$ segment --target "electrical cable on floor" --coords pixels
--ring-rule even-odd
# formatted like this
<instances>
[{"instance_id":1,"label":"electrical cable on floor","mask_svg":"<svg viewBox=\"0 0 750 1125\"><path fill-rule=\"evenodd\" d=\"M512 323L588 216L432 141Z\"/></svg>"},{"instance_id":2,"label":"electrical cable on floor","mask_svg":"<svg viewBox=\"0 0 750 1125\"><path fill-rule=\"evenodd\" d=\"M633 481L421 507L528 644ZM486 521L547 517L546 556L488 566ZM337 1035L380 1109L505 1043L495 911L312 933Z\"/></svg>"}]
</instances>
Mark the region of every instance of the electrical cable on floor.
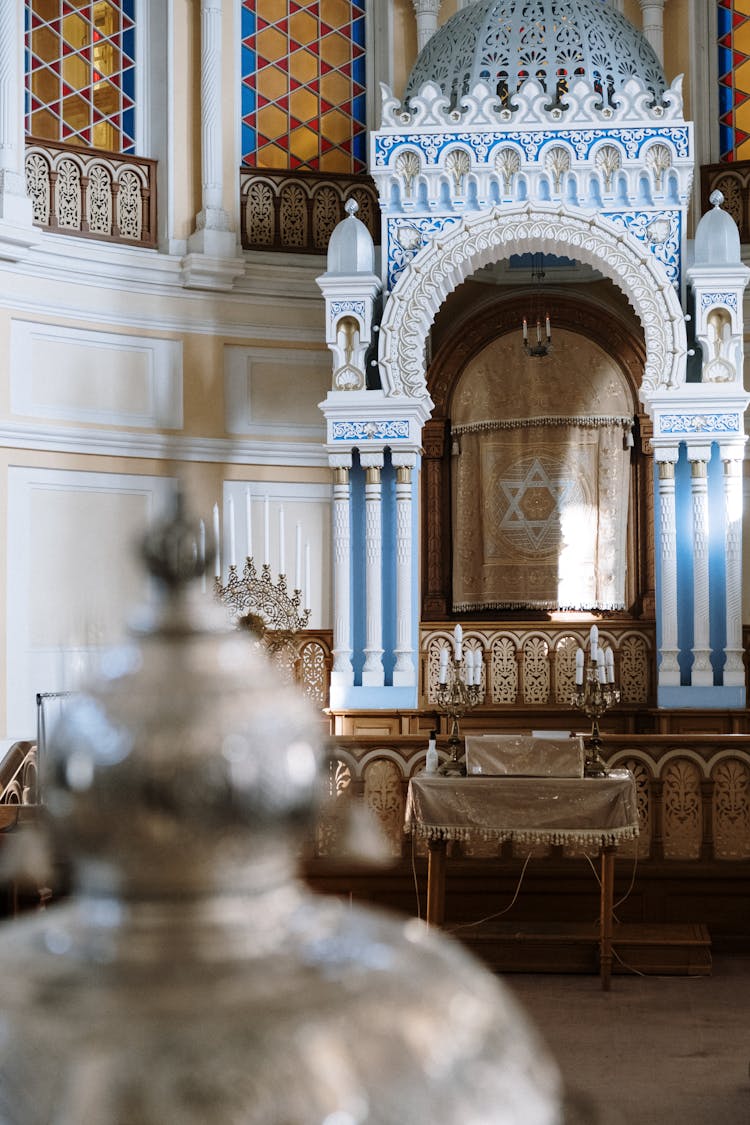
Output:
<instances>
[{"instance_id":1,"label":"electrical cable on floor","mask_svg":"<svg viewBox=\"0 0 750 1125\"><path fill-rule=\"evenodd\" d=\"M634 858L630 884L626 892L612 907L612 915L613 921L619 924L619 920L614 912L616 908L621 905L630 895L634 886L638 862L638 856L636 851ZM624 961L612 944L612 956L626 969L631 973L645 978L646 974ZM586 858L591 867L598 885L601 890L601 880L598 872L590 856L586 854Z\"/></svg>"},{"instance_id":2,"label":"electrical cable on floor","mask_svg":"<svg viewBox=\"0 0 750 1125\"><path fill-rule=\"evenodd\" d=\"M465 923L450 927L446 927L447 932L451 933L455 933L460 930L475 927L499 917L508 912L513 906L519 895L527 867L529 862L532 857L531 851L525 859L513 897L508 906L501 910L472 922Z\"/></svg>"}]
</instances>

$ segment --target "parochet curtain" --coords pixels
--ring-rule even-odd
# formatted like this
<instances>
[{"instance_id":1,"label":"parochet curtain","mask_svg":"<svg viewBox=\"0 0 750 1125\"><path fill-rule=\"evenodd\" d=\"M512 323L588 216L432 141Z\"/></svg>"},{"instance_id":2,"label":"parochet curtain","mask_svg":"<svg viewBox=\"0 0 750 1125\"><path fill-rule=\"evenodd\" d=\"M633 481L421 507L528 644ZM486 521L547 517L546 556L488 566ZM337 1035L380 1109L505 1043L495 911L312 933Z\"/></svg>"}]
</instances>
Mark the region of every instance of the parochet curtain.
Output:
<instances>
[{"instance_id":1,"label":"parochet curtain","mask_svg":"<svg viewBox=\"0 0 750 1125\"><path fill-rule=\"evenodd\" d=\"M453 611L513 608L614 610L624 607L629 467L629 455L624 438L632 419L621 417L550 417L474 423L454 427L453 490Z\"/></svg>"}]
</instances>

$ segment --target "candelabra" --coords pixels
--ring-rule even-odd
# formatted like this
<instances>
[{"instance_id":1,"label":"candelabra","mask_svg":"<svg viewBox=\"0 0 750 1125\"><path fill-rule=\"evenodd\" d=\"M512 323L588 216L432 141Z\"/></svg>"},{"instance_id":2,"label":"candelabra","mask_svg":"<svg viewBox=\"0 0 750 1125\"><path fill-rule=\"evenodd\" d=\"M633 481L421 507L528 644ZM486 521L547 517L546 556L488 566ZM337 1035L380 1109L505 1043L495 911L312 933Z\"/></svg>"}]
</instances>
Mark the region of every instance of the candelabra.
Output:
<instances>
[{"instance_id":1,"label":"candelabra","mask_svg":"<svg viewBox=\"0 0 750 1125\"><path fill-rule=\"evenodd\" d=\"M600 754L602 742L599 729L599 718L610 708L620 702L620 691L614 685L614 660L612 650L599 645L597 626L593 625L590 631L587 660L585 650L579 647L576 652L575 690L571 699L571 706L583 712L592 721L591 733L586 742L587 755L585 765L586 776L602 776L607 774L607 767Z\"/></svg>"},{"instance_id":2,"label":"candelabra","mask_svg":"<svg viewBox=\"0 0 750 1125\"><path fill-rule=\"evenodd\" d=\"M450 753L448 760L440 767L439 773L445 776L462 776L466 774L465 755L462 751L459 733L459 721L466 712L478 704L482 698L481 680L482 660L480 653L472 649L464 649L461 625L456 625L454 632L453 653L451 660L449 647L442 648L440 654L439 679L437 691L437 703L442 713L450 719L449 747Z\"/></svg>"}]
</instances>

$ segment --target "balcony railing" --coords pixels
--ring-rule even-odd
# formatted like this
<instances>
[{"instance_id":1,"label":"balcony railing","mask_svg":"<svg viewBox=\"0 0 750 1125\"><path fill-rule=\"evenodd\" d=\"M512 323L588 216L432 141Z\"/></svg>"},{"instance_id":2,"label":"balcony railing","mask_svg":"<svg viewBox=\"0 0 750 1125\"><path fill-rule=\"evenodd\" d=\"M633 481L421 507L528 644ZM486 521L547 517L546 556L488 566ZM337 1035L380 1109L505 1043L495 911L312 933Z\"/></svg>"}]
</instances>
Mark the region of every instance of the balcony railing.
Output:
<instances>
[{"instance_id":1,"label":"balcony railing","mask_svg":"<svg viewBox=\"0 0 750 1125\"><path fill-rule=\"evenodd\" d=\"M366 225L376 244L380 242L380 213L374 184L368 176L349 176L313 173L275 172L241 166L240 171L241 236L243 249L324 255L331 234L337 223L345 217L344 204L351 197L360 205L357 217Z\"/></svg>"},{"instance_id":2,"label":"balcony railing","mask_svg":"<svg viewBox=\"0 0 750 1125\"><path fill-rule=\"evenodd\" d=\"M68 234L151 248L156 246L156 160L120 155L27 137L25 163L27 191L32 201L34 224L55 233Z\"/></svg>"},{"instance_id":3,"label":"balcony railing","mask_svg":"<svg viewBox=\"0 0 750 1125\"><path fill-rule=\"evenodd\" d=\"M732 217L739 227L741 243L750 242L750 161L739 161L735 162L706 165L701 167L701 209L704 214L710 207L709 197L714 190L720 190L724 196L723 207Z\"/></svg>"}]
</instances>

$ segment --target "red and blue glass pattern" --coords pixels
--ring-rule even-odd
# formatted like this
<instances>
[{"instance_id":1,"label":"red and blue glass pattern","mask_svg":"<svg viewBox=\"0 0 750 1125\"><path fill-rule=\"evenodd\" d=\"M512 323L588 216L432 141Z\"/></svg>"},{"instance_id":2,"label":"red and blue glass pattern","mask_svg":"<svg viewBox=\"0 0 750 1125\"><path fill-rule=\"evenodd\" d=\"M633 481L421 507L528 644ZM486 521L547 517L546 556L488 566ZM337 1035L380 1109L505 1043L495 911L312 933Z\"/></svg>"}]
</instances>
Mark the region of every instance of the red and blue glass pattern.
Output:
<instances>
[{"instance_id":1,"label":"red and blue glass pattern","mask_svg":"<svg viewBox=\"0 0 750 1125\"><path fill-rule=\"evenodd\" d=\"M718 28L719 110L720 150L720 160L730 161L750 159L750 0L718 0L717 10Z\"/></svg>"},{"instance_id":2,"label":"red and blue glass pattern","mask_svg":"<svg viewBox=\"0 0 750 1125\"><path fill-rule=\"evenodd\" d=\"M366 162L365 0L242 0L242 160L248 166L271 169L305 169L323 172L351 174L364 170Z\"/></svg>"},{"instance_id":3,"label":"red and blue glass pattern","mask_svg":"<svg viewBox=\"0 0 750 1125\"><path fill-rule=\"evenodd\" d=\"M33 137L126 154L135 151L135 0L29 0L25 6L26 34L26 131Z\"/></svg>"}]
</instances>

